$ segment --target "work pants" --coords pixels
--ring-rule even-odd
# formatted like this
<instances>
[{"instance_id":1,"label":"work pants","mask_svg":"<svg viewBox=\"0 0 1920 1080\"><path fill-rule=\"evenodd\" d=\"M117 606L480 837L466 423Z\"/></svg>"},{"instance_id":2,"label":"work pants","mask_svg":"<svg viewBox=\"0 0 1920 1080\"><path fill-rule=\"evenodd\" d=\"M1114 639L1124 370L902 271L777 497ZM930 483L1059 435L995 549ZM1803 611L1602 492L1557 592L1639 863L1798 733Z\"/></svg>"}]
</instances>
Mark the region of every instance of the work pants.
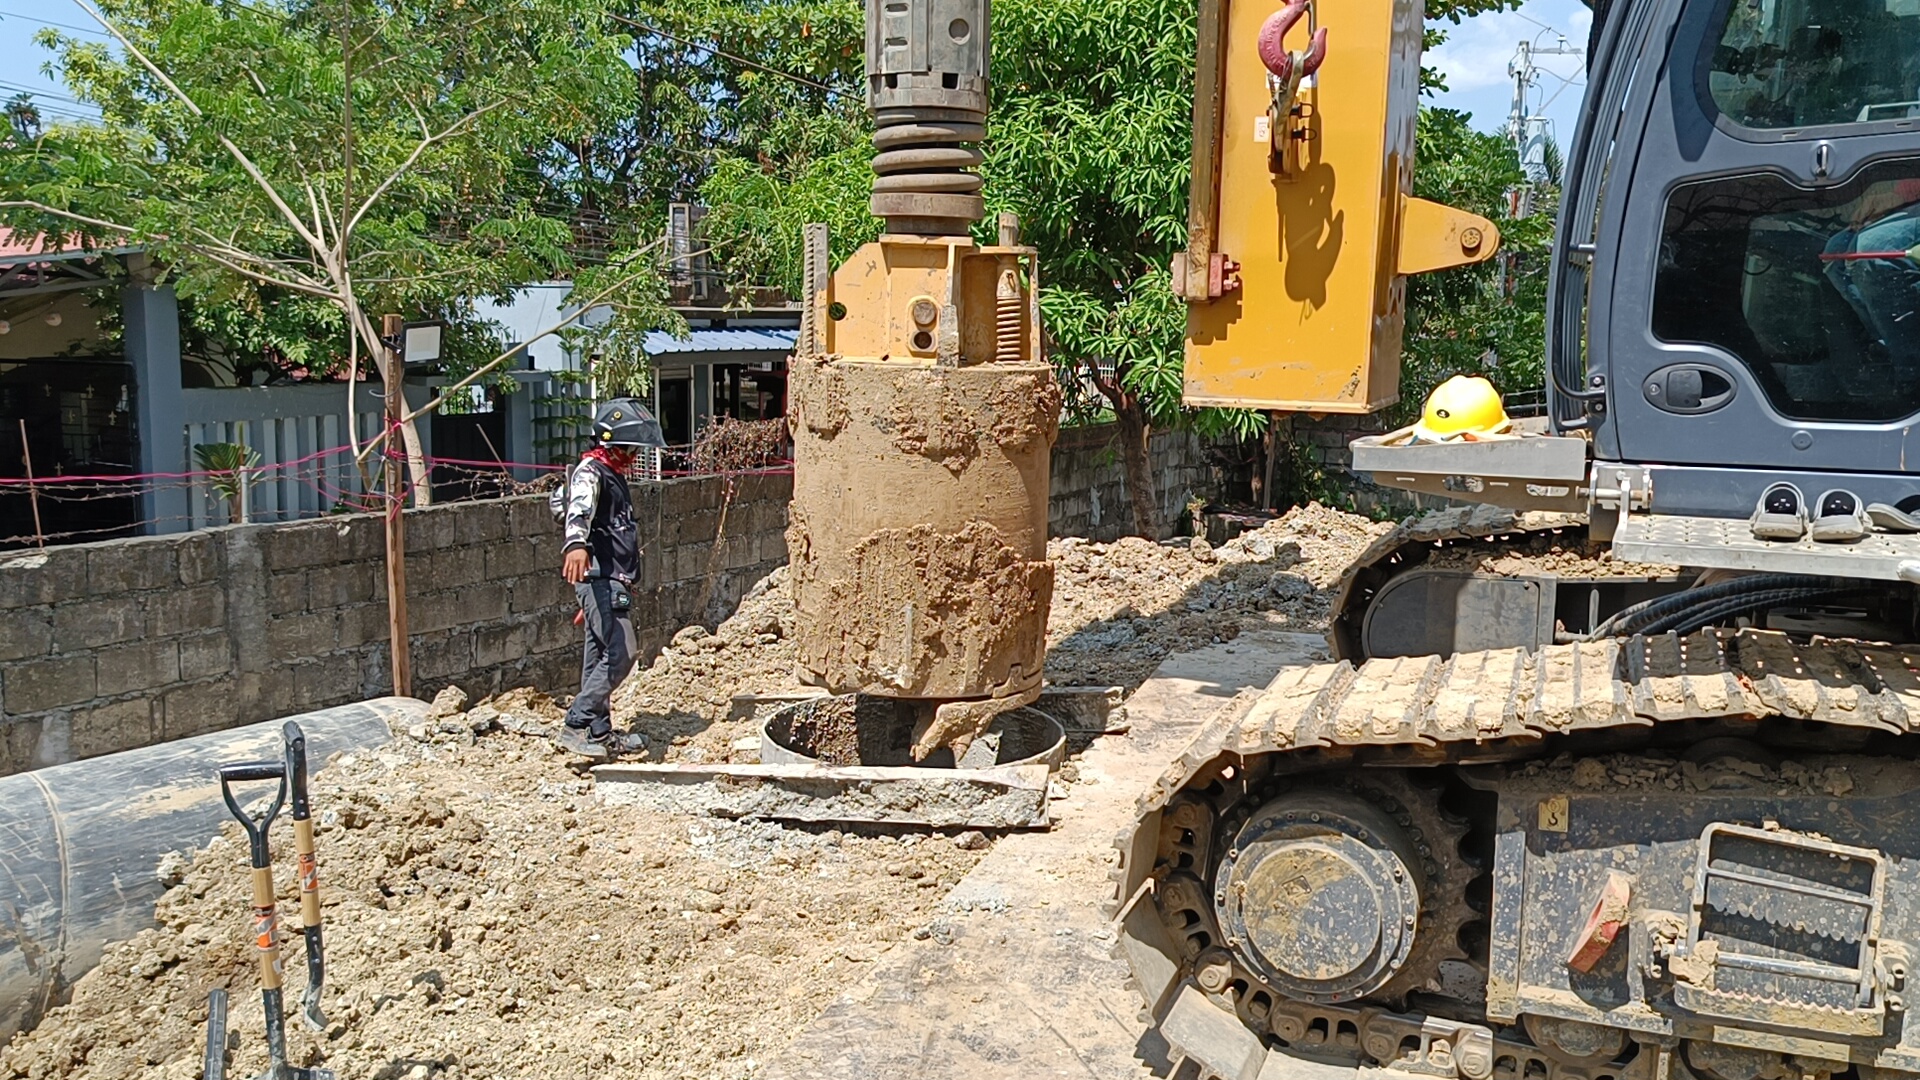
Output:
<instances>
[{"instance_id":1,"label":"work pants","mask_svg":"<svg viewBox=\"0 0 1920 1080\"><path fill-rule=\"evenodd\" d=\"M567 726L586 730L591 737L604 737L611 731L611 694L632 671L636 660L636 641L629 607L616 607L616 596L625 594L625 588L607 579L592 579L575 586L581 609L584 613L584 640L580 688L566 716Z\"/></svg>"}]
</instances>

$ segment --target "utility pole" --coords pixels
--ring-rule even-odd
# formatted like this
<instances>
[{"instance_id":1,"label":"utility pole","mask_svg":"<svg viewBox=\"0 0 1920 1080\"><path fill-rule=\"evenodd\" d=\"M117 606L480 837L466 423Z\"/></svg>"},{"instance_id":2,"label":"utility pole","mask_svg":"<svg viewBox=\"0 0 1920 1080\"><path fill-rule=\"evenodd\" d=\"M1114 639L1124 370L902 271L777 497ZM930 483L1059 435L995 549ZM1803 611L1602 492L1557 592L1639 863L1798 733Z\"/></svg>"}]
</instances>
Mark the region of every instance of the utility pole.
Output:
<instances>
[{"instance_id":1,"label":"utility pole","mask_svg":"<svg viewBox=\"0 0 1920 1080\"><path fill-rule=\"evenodd\" d=\"M1570 44L1567 39L1556 31L1557 43L1550 47L1541 47L1533 41L1519 41L1514 59L1509 63L1509 75L1515 82L1506 131L1529 182L1509 191L1509 213L1516 218L1531 216L1533 188L1547 179L1544 152L1549 122L1544 115L1535 114L1529 106L1529 93L1537 82L1540 69L1535 62L1535 57L1555 55L1583 55L1583 50Z\"/></svg>"},{"instance_id":2,"label":"utility pole","mask_svg":"<svg viewBox=\"0 0 1920 1080\"><path fill-rule=\"evenodd\" d=\"M403 474L399 455L395 451L396 434L405 414L403 387L404 368L401 348L406 328L402 315L387 315L382 317L382 343L387 437L382 447L385 454L385 483L388 496L385 527L386 563L392 670L392 692L397 696L412 696L406 584Z\"/></svg>"}]
</instances>

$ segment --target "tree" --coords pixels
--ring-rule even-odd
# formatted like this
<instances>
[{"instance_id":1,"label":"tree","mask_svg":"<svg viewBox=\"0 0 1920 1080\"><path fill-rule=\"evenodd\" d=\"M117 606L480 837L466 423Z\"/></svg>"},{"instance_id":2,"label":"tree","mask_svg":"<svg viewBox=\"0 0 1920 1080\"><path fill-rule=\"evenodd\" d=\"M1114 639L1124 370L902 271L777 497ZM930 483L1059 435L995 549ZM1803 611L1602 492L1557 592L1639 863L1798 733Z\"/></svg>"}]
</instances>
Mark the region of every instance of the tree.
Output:
<instances>
[{"instance_id":1,"label":"tree","mask_svg":"<svg viewBox=\"0 0 1920 1080\"><path fill-rule=\"evenodd\" d=\"M107 244L139 243L151 249L190 302L286 315L294 326L330 323L351 384L383 347L375 317L383 311L446 317L471 328L473 299L504 295L527 280L591 276L591 298L614 303L622 318L656 324L672 320L660 301L658 277L633 229L611 238L605 266L583 268L572 252L576 206L558 199L539 158L553 147L591 139L636 111L631 69L621 55L628 42L598 0L495 0L484 5L425 0L103 0L98 9L78 0L117 40L118 48L44 31L68 87L103 113L99 125L56 125L0 157L0 212L7 224ZM417 500L428 492L413 411L402 430Z\"/></svg>"},{"instance_id":2,"label":"tree","mask_svg":"<svg viewBox=\"0 0 1920 1080\"><path fill-rule=\"evenodd\" d=\"M1154 429L1184 425L1212 433L1251 435L1266 427L1266 417L1249 412L1186 409L1181 403L1185 307L1171 291L1166 267L1185 244L1196 33L1192 0L1000 0L994 5L993 98L984 172L989 210L1019 213L1025 241L1040 249L1050 353L1069 388L1089 384L1116 420L1137 532L1153 536L1159 527L1146 442ZM816 38L835 32L824 51L859 54L858 6L703 0L678 32L738 56L777 39L783 62L838 89L817 99L796 96L778 131L803 133L779 142L765 126L716 124L713 164L700 189L710 207L707 234L748 277L798 284L800 269L799 225L812 219L832 223L836 260L879 231L865 210L871 152L858 81L845 69L804 67L824 43L803 36L796 41L746 15L838 8L844 17L812 23ZM1406 395L1419 399L1432 372L1492 354L1503 358L1506 385L1523 379L1540 322L1532 296L1501 293L1497 268L1483 267L1425 276L1410 289ZM1420 194L1504 219L1502 193L1515 168L1511 152L1470 132L1457 113L1423 118L1415 175ZM1517 6L1517 0L1442 0L1429 8L1428 47L1444 41L1446 25L1478 13ZM1503 223L1509 243L1533 251L1550 214L1533 224ZM757 116L752 87L743 80L731 86L728 115ZM1275 438L1266 452L1290 457L1291 449ZM1544 283L1529 277L1521 292ZM1440 80L1423 71L1429 89Z\"/></svg>"},{"instance_id":3,"label":"tree","mask_svg":"<svg viewBox=\"0 0 1920 1080\"><path fill-rule=\"evenodd\" d=\"M1419 117L1420 158L1415 173L1416 195L1469 210L1500 222L1502 255L1479 265L1411 278L1408 287L1406 338L1402 356L1401 401L1392 416L1410 422L1433 387L1453 374L1484 374L1504 392L1537 390L1544 385L1544 326L1554 190L1550 183L1540 190L1534 215L1519 220L1506 217L1510 191L1527 183L1514 148L1503 136L1473 131L1464 113L1428 106Z\"/></svg>"}]
</instances>

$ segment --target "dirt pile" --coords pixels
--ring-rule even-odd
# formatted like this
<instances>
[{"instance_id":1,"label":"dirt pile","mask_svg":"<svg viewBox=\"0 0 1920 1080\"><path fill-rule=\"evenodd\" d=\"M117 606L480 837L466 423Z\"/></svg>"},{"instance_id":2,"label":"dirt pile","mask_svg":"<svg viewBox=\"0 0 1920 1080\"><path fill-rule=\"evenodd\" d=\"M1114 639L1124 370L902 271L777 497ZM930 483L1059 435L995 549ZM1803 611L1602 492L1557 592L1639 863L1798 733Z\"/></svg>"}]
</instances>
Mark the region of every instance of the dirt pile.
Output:
<instances>
[{"instance_id":1,"label":"dirt pile","mask_svg":"<svg viewBox=\"0 0 1920 1080\"><path fill-rule=\"evenodd\" d=\"M293 1058L359 1080L581 1076L744 1078L794 1036L894 940L941 935L941 898L977 860L985 838L786 828L770 824L667 817L596 805L587 783L545 738L563 714L544 694L516 691L415 726L383 749L338 757L315 777L314 796L329 951L328 1032L310 1033L289 1018ZM1256 620L1311 632L1325 628L1328 587L1382 526L1312 505L1227 544L1053 541L1057 569L1047 676L1056 683L1138 685L1169 652L1233 638ZM235 827L190 860L170 856L165 872L178 880L157 907L158 927L109 949L100 967L77 982L71 1000L0 1052L0 1080L112 1080L132 1076L198 1077L208 989L228 987L239 1046L230 1075L248 1077L264 1069L263 1022L249 941L244 844ZM750 723L728 719L732 694L791 687L793 611L784 569L763 580L715 632L689 627L618 695L617 715L654 739L653 760L722 760L757 744ZM276 825L284 930L294 926L290 826ZM292 1003L304 976L296 934L283 947Z\"/></svg>"},{"instance_id":2,"label":"dirt pile","mask_svg":"<svg viewBox=\"0 0 1920 1080\"><path fill-rule=\"evenodd\" d=\"M1339 579L1351 559L1388 526L1312 503L1218 548L1186 539L1157 543L1133 537L1106 544L1065 537L1048 543L1056 578L1048 628L1047 680L1056 685L1140 685L1168 654L1234 639L1250 620L1315 634L1324 631L1329 616L1327 588ZM749 720L728 718L733 694L792 690L797 653L791 638L794 612L784 567L754 587L734 615L710 633L696 626L681 631L649 668L632 676L615 697L615 717L653 739L655 760L721 762L757 752L757 732Z\"/></svg>"},{"instance_id":3,"label":"dirt pile","mask_svg":"<svg viewBox=\"0 0 1920 1080\"><path fill-rule=\"evenodd\" d=\"M617 1076L743 1078L791 1037L889 944L934 919L940 899L979 856L948 837L799 830L760 823L665 818L596 805L584 780L543 740L510 730L542 731L558 712L521 694L454 716L380 751L340 757L317 776L314 790L328 946L328 1033L310 1033L289 1017L292 1055L297 1063L323 1063L344 1078ZM78 981L71 1001L0 1052L0 1078L197 1078L208 989L229 987L239 1047L229 1076L249 1077L264 1069L263 1020L248 937L245 844L234 826L209 849L169 869L180 878L156 908L160 926L110 949L99 968ZM275 825L284 928L296 923L289 828ZM283 946L292 1004L304 977L297 931Z\"/></svg>"}]
</instances>

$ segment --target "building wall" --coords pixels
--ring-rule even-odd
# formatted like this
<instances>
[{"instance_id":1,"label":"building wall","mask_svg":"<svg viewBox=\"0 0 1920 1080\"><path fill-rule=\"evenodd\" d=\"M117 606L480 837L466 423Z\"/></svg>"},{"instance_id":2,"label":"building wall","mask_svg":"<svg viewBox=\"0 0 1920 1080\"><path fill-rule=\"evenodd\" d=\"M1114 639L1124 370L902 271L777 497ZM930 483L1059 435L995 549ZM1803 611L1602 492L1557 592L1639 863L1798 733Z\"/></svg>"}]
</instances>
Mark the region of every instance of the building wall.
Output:
<instances>
[{"instance_id":1,"label":"building wall","mask_svg":"<svg viewBox=\"0 0 1920 1080\"><path fill-rule=\"evenodd\" d=\"M379 515L350 515L310 522L225 527L186 534L61 547L0 557L0 775L375 696L390 685L383 527ZM563 688L577 679L579 640L572 589L557 575L559 528L539 496L459 503L406 512L408 599L415 692L426 697L452 682L478 695L517 685ZM752 583L783 563L789 476L740 476L720 529L727 480L699 478L635 487L636 512L647 552L636 630L649 657L681 626L723 618Z\"/></svg>"},{"instance_id":2,"label":"building wall","mask_svg":"<svg viewBox=\"0 0 1920 1080\"><path fill-rule=\"evenodd\" d=\"M1108 542L1133 533L1133 513L1121 459L1117 427L1109 424L1063 429L1053 451L1049 531L1053 536L1077 536ZM1209 498L1218 482L1213 467L1207 463L1203 440L1189 431L1157 431L1149 436L1150 466L1155 479L1161 534L1153 539L1165 539L1188 531L1187 505L1196 498Z\"/></svg>"},{"instance_id":3,"label":"building wall","mask_svg":"<svg viewBox=\"0 0 1920 1080\"><path fill-rule=\"evenodd\" d=\"M1373 484L1370 474L1353 471L1350 441L1364 435L1382 434L1389 429L1384 418L1378 415L1326 415L1317 418L1298 414L1288 419L1292 438L1307 460L1324 473L1324 485L1330 496L1356 512L1377 518L1399 518L1424 511L1458 505L1452 500Z\"/></svg>"}]
</instances>

